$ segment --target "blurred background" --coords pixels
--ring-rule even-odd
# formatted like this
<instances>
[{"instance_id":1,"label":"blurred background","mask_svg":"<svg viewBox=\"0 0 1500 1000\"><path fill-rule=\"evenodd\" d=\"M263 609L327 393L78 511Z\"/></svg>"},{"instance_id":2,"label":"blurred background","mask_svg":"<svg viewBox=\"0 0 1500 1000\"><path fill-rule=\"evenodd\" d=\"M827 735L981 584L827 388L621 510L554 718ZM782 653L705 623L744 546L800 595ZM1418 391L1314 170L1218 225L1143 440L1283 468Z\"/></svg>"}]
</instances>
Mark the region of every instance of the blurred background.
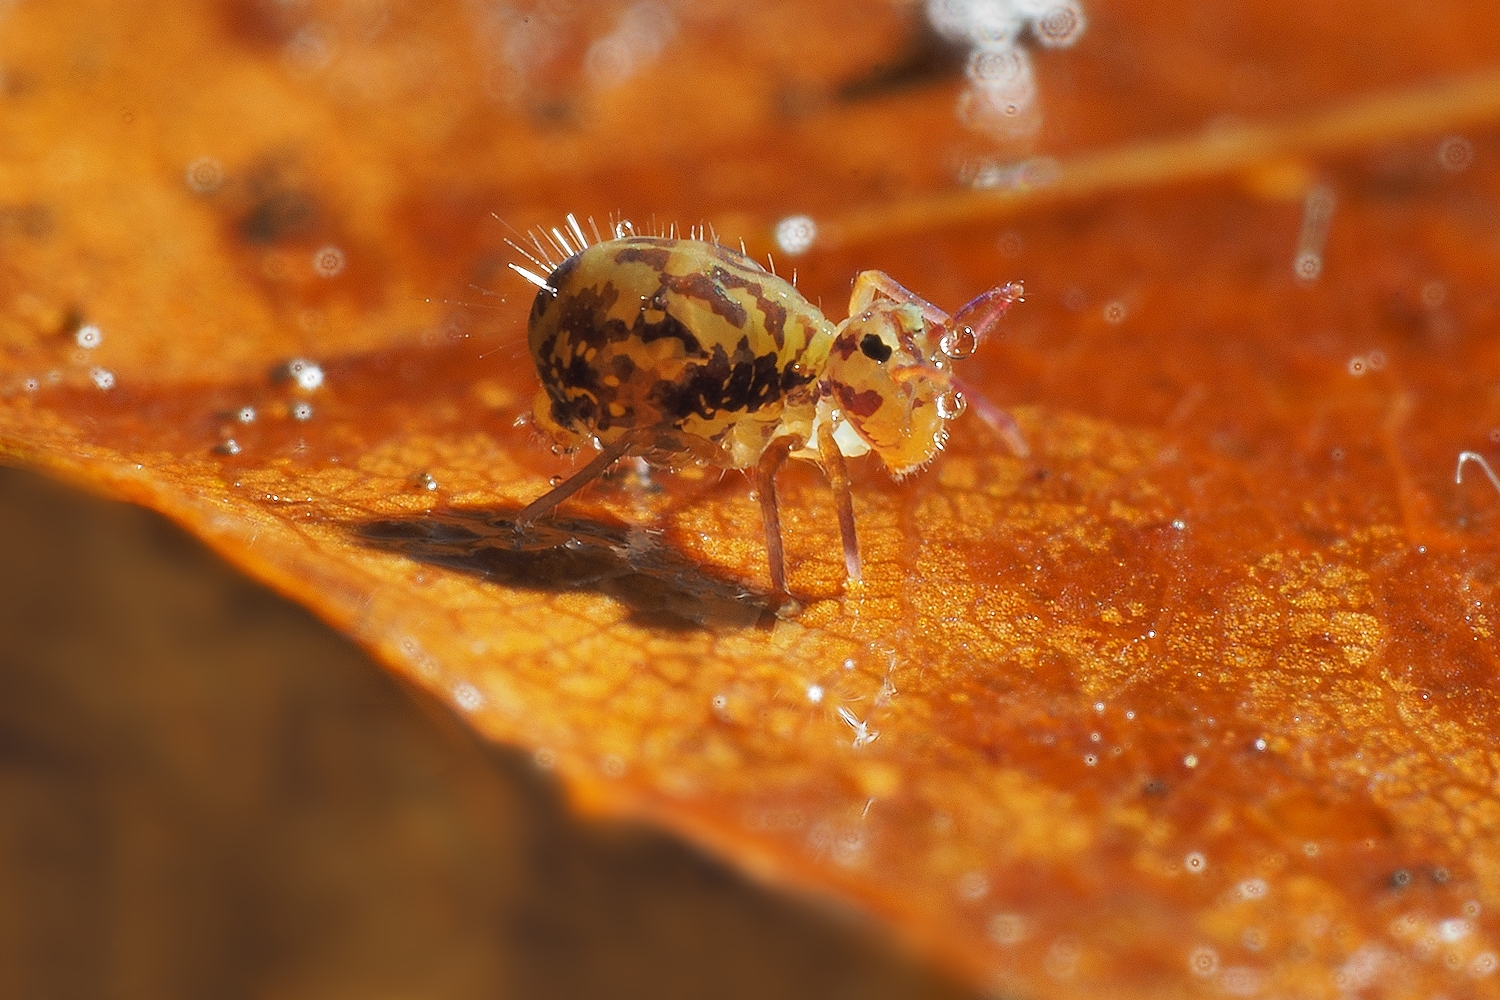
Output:
<instances>
[{"instance_id":1,"label":"blurred background","mask_svg":"<svg viewBox=\"0 0 1500 1000\"><path fill-rule=\"evenodd\" d=\"M658 832L578 818L523 753L486 746L442 706L400 682L302 609L248 581L179 529L151 512L86 496L31 473L0 469L0 840L0 996L9 998L316 997L402 998L555 997L962 997L967 993L906 958L879 929L856 915L769 891Z\"/></svg>"},{"instance_id":2,"label":"blurred background","mask_svg":"<svg viewBox=\"0 0 1500 1000\"><path fill-rule=\"evenodd\" d=\"M1320 276L1333 202L1312 145L1214 174L1224 186L1192 191L1222 217L1161 192L1100 211L1100 199L1141 182L1123 160L1068 174L1084 154L1140 141L1213 135L1487 67L1499 49L1491 2L1152 3L1135 0L892 0L752 4L737 0L465 0L409 6L378 0L221 0L143 11L129 4L0 0L0 100L27 122L0 151L0 280L21 253L54 283L45 301L89 301L102 328L136 327L136 383L207 380L244 359L471 338L516 363L527 295L506 285L507 227L557 223L566 212L714 226L800 268L803 289L836 302L857 267L884 267L943 302L1008 277L1025 277L1036 303L985 362L1000 396L1162 428L1314 483L1335 480L1324 459L1341 430L1308 418L1304 456L1274 450L1241 402L1294 399L1326 367L1369 362L1367 330L1327 326L1281 369L1230 390L1222 371L1256 371L1269 352L1243 346L1186 358L1120 325L1126 316L1177 316L1196 261L1179 246L1237 245L1253 217L1277 294L1318 316L1299 294ZM906 956L879 927L827 905L768 891L657 832L577 818L526 754L490 746L303 611L250 582L158 516L77 493L29 472L0 473L0 997L957 997L965 990ZM1405 196L1440 199L1462 220L1453 241L1494 229L1493 194L1456 187L1493 168L1492 128L1417 127L1339 166L1338 183L1365 200L1376 244L1386 208ZM1421 254L1369 274L1414 360L1494 318L1493 299L1465 298L1485 275L1444 284ZM78 322L37 305L22 282L0 326L0 391L22 391L21 342ZM1021 225L991 206L940 199L989 191L1022 204L1061 175L1076 184L1053 215ZM180 339L175 299L223 327L212 357ZM258 294L220 303L212 287L158 275L229 274ZM1417 444L1445 484L1458 436ZM1490 392L1464 429L1500 425L1500 398ZM1325 423L1368 429L1374 404ZM70 253L94 237L115 256ZM1347 404L1369 381L1328 390ZM60 378L101 378L79 365Z\"/></svg>"}]
</instances>

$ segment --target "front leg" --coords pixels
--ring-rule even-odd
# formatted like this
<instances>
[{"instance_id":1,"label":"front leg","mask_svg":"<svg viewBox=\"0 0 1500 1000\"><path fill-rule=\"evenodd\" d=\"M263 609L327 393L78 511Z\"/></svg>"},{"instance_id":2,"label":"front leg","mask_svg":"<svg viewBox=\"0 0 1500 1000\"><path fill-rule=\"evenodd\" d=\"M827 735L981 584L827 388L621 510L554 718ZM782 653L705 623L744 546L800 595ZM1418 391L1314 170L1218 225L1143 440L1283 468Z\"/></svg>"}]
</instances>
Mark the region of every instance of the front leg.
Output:
<instances>
[{"instance_id":1,"label":"front leg","mask_svg":"<svg viewBox=\"0 0 1500 1000\"><path fill-rule=\"evenodd\" d=\"M834 437L834 432L829 421L821 421L817 431L817 444L821 463L834 495L839 521L845 561L847 578L850 583L859 583L862 577L861 562L856 535L849 476L843 453Z\"/></svg>"}]
</instances>

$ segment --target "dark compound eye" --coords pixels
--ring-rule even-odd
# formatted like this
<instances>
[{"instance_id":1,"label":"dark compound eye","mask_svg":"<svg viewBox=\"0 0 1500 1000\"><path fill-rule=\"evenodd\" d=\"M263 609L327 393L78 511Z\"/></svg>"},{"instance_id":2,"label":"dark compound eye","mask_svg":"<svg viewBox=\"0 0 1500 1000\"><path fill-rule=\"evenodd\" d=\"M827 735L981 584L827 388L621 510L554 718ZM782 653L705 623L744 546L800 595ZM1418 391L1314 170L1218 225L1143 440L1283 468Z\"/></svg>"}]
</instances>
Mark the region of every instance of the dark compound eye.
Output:
<instances>
[{"instance_id":1,"label":"dark compound eye","mask_svg":"<svg viewBox=\"0 0 1500 1000\"><path fill-rule=\"evenodd\" d=\"M884 363L892 356L892 348L885 344L876 334L866 334L861 341L860 346L861 350L865 355L878 363Z\"/></svg>"}]
</instances>

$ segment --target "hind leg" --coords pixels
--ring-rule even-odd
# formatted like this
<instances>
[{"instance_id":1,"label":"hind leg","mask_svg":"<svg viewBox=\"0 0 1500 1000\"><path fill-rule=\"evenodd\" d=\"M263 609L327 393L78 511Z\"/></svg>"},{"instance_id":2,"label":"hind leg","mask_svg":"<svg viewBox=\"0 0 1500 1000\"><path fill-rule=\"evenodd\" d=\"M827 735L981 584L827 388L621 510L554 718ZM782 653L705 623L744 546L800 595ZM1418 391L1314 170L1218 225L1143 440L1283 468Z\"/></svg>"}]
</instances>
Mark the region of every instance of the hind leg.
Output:
<instances>
[{"instance_id":1,"label":"hind leg","mask_svg":"<svg viewBox=\"0 0 1500 1000\"><path fill-rule=\"evenodd\" d=\"M516 517L514 524L519 528L550 512L562 502L602 475L615 461L626 455L637 441L640 432L630 430L615 442L605 447L597 456L562 483L527 506Z\"/></svg>"},{"instance_id":2,"label":"hind leg","mask_svg":"<svg viewBox=\"0 0 1500 1000\"><path fill-rule=\"evenodd\" d=\"M788 596L785 584L785 561L775 482L775 477L797 444L796 438L784 436L771 441L757 464L757 488L765 532L770 576L773 592L780 596Z\"/></svg>"}]
</instances>

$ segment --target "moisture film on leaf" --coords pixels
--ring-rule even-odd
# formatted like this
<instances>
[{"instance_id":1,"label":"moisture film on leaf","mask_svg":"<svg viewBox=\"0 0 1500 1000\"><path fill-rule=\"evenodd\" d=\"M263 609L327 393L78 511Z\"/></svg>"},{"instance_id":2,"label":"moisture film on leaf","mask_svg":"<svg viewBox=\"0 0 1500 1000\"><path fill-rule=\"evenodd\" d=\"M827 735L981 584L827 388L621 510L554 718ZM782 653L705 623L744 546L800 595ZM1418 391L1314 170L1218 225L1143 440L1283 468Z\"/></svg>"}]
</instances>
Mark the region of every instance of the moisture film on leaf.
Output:
<instances>
[{"instance_id":1,"label":"moisture film on leaf","mask_svg":"<svg viewBox=\"0 0 1500 1000\"><path fill-rule=\"evenodd\" d=\"M0 7L6 164L0 179L0 448L6 458L163 512L441 698L481 734L536 754L586 810L646 818L773 882L856 904L977 988L1021 996L1484 996L1500 987L1495 625L1500 499L1480 475L1452 481L1460 452L1496 458L1500 78L1488 61L1499 31L1486 4L1452 2L1368 16L1346 1L1318 8L1061 4L991 44L906 5L541 5L528 17L478 5L407 8L314 2L190 5L162 15L40 2ZM568 216L712 230L776 265L836 321L857 271L879 268L947 311L1004 282L1024 279L1027 299L961 365L971 405L927 469L896 483L869 457L849 461L863 578L847 583L837 508L817 468L795 461L778 480L792 610L771 599L761 515L746 474L692 465L670 473L629 462L519 532L518 512L578 466L526 422L538 384L525 339L534 288L510 272L515 232ZM983 416L1012 413L1027 448Z\"/></svg>"}]
</instances>

